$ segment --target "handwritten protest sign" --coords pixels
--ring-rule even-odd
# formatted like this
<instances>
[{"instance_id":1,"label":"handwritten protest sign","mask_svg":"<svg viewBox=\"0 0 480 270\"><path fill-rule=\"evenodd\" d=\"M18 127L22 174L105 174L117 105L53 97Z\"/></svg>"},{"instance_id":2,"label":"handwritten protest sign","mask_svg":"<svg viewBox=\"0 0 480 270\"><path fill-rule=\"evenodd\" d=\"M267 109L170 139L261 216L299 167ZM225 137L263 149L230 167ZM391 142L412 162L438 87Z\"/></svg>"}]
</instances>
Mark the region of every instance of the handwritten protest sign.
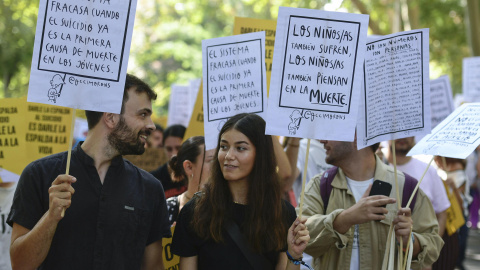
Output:
<instances>
[{"instance_id":1,"label":"handwritten protest sign","mask_svg":"<svg viewBox=\"0 0 480 270\"><path fill-rule=\"evenodd\" d=\"M320 139L329 139L345 141L353 141L357 116L359 94L368 23L368 15L352 14L280 7L277 25L275 44L275 52L273 62L266 131L267 134Z\"/></svg>"},{"instance_id":2,"label":"handwritten protest sign","mask_svg":"<svg viewBox=\"0 0 480 270\"><path fill-rule=\"evenodd\" d=\"M466 100L472 102L476 102L480 101L480 57L471 57L469 58L464 58L463 61L463 93Z\"/></svg>"},{"instance_id":3,"label":"handwritten protest sign","mask_svg":"<svg viewBox=\"0 0 480 270\"><path fill-rule=\"evenodd\" d=\"M235 17L233 34L236 35L248 33L265 31L265 63L266 69L267 91L267 96L270 88L270 82L272 66L274 47L275 42L276 24L276 20L269 20L249 18Z\"/></svg>"},{"instance_id":4,"label":"handwritten protest sign","mask_svg":"<svg viewBox=\"0 0 480 270\"><path fill-rule=\"evenodd\" d=\"M448 76L443 76L439 78L430 81L431 117L431 127L434 128L449 115L453 112L455 108L454 106L452 92Z\"/></svg>"},{"instance_id":5,"label":"handwritten protest sign","mask_svg":"<svg viewBox=\"0 0 480 270\"><path fill-rule=\"evenodd\" d=\"M190 96L191 93L190 86L172 84L171 89L171 93L169 101L169 109L167 126L178 124L185 126L187 126L189 121L192 106L190 104L191 97Z\"/></svg>"},{"instance_id":6,"label":"handwritten protest sign","mask_svg":"<svg viewBox=\"0 0 480 270\"><path fill-rule=\"evenodd\" d=\"M27 123L27 129L26 136L28 157L29 161L32 161L48 155L69 150L69 144L68 139L72 126L72 109L63 107L28 102L24 104L27 106L27 112L25 116Z\"/></svg>"},{"instance_id":7,"label":"handwritten protest sign","mask_svg":"<svg viewBox=\"0 0 480 270\"><path fill-rule=\"evenodd\" d=\"M90 110L120 113L124 87L133 23L135 16L136 0L119 0L115 1L105 0L84 1L72 0L41 0L39 10L34 48L28 97L28 101Z\"/></svg>"},{"instance_id":8,"label":"handwritten protest sign","mask_svg":"<svg viewBox=\"0 0 480 270\"><path fill-rule=\"evenodd\" d=\"M25 119L26 111L26 98L4 98L0 100L0 168L11 172L20 175L24 168L29 163L26 161L27 155L25 138L26 130L26 123Z\"/></svg>"},{"instance_id":9,"label":"handwritten protest sign","mask_svg":"<svg viewBox=\"0 0 480 270\"><path fill-rule=\"evenodd\" d=\"M138 167L146 171L152 171L158 168L162 165L166 163L168 160L165 153L164 149L154 148L146 148L144 153L141 155L125 155L124 158L128 160L133 164Z\"/></svg>"},{"instance_id":10,"label":"handwritten protest sign","mask_svg":"<svg viewBox=\"0 0 480 270\"><path fill-rule=\"evenodd\" d=\"M407 155L409 156L416 155L436 155L453 158L464 159L475 150L475 149L480 143L480 103L467 103L469 104L464 104L458 108L443 121L434 128L431 134L426 135L423 139L416 144Z\"/></svg>"},{"instance_id":11,"label":"handwritten protest sign","mask_svg":"<svg viewBox=\"0 0 480 270\"><path fill-rule=\"evenodd\" d=\"M362 93L357 132L357 147L360 149L378 142L426 134L431 131L430 110L429 64L428 29L422 29L392 34L367 43L367 50L365 58L364 83L364 89Z\"/></svg>"},{"instance_id":12,"label":"handwritten protest sign","mask_svg":"<svg viewBox=\"0 0 480 270\"><path fill-rule=\"evenodd\" d=\"M191 137L196 136L204 136L204 122L203 99L203 83L201 82L199 86L199 89L197 93L197 96L191 117L184 136L184 141Z\"/></svg>"},{"instance_id":13,"label":"handwritten protest sign","mask_svg":"<svg viewBox=\"0 0 480 270\"><path fill-rule=\"evenodd\" d=\"M203 92L204 106L206 113L204 120L204 125L206 144L206 150L215 148L217 141L219 131L228 118L239 113L255 113L263 117L266 109L266 95L265 62L264 54L265 48L265 32L256 32L247 34L203 40L202 44L203 62Z\"/></svg>"}]
</instances>

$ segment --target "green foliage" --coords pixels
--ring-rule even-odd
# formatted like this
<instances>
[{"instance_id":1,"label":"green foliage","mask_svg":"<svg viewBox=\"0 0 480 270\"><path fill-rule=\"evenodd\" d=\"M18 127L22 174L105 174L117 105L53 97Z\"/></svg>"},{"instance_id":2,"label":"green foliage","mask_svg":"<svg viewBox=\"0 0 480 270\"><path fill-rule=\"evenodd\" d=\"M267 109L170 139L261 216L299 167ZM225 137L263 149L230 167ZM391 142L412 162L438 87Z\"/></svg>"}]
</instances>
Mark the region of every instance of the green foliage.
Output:
<instances>
[{"instance_id":1,"label":"green foliage","mask_svg":"<svg viewBox=\"0 0 480 270\"><path fill-rule=\"evenodd\" d=\"M362 6L366 9L361 13L366 13L370 14L370 29L374 29L377 25L380 32L373 32L373 34L382 35L393 33L393 22L394 18L402 18L399 31L410 30L406 27L410 25L412 29L429 28L430 40L430 76L433 79L445 74L449 75L454 93L462 93L462 59L470 56L469 49L466 38L465 17L465 1L457 0L402 0L398 1L386 0L353 0L351 1L344 1L344 6L351 12L358 12ZM402 3L397 10L394 3ZM406 12L402 16L402 7Z\"/></svg>"},{"instance_id":2,"label":"green foliage","mask_svg":"<svg viewBox=\"0 0 480 270\"><path fill-rule=\"evenodd\" d=\"M321 9L328 3L339 1L325 0L188 0L181 2L174 0L138 0L136 17L128 71L148 81L159 94L159 99L155 105L156 113L160 115L166 115L171 83L187 83L190 79L202 77L201 40L232 35L234 16L276 20L279 6L284 6ZM399 26L400 30L423 28L430 28L430 58L432 79L445 73L449 75L455 92L461 92L461 74L462 58L471 56L466 37L466 0L344 0L341 6L343 10L356 13L366 13L370 15L370 33L375 34L388 34L394 31L394 18L401 18ZM1 0L0 5L0 78L0 97L12 97L23 96L27 92L39 0Z\"/></svg>"},{"instance_id":3,"label":"green foliage","mask_svg":"<svg viewBox=\"0 0 480 270\"><path fill-rule=\"evenodd\" d=\"M2 0L0 3L0 84L4 92L0 92L0 97L17 97L25 95L27 91L33 47L39 0Z\"/></svg>"},{"instance_id":4,"label":"green foliage","mask_svg":"<svg viewBox=\"0 0 480 270\"><path fill-rule=\"evenodd\" d=\"M158 93L159 97L155 105L156 113L160 115L167 114L170 86L174 83L186 83L191 79L202 77L202 69L201 40L232 35L234 16L267 19L276 19L279 6L288 6L317 8L322 7L325 1L304 0L292 3L285 0L277 0L273 1L265 0L193 0L182 2L171 0L156 1L144 0L139 0L132 43L131 58L129 65L129 71L146 80Z\"/></svg>"}]
</instances>

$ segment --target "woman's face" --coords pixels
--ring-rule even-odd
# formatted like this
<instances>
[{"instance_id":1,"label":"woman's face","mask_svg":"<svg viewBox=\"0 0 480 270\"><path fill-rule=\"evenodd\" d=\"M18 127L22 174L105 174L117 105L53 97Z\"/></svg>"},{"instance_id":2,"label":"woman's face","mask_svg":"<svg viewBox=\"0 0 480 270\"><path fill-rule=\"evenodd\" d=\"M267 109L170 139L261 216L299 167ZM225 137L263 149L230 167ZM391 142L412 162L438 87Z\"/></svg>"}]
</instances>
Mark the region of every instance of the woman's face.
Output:
<instances>
[{"instance_id":1,"label":"woman's face","mask_svg":"<svg viewBox=\"0 0 480 270\"><path fill-rule=\"evenodd\" d=\"M165 139L165 142L164 147L169 161L172 157L172 156L177 155L182 143L182 138L173 136L170 136Z\"/></svg>"},{"instance_id":2,"label":"woman's face","mask_svg":"<svg viewBox=\"0 0 480 270\"><path fill-rule=\"evenodd\" d=\"M225 179L229 181L236 181L247 180L253 168L256 154L256 148L244 134L235 129L231 129L221 135L220 144L218 155L218 161Z\"/></svg>"}]
</instances>

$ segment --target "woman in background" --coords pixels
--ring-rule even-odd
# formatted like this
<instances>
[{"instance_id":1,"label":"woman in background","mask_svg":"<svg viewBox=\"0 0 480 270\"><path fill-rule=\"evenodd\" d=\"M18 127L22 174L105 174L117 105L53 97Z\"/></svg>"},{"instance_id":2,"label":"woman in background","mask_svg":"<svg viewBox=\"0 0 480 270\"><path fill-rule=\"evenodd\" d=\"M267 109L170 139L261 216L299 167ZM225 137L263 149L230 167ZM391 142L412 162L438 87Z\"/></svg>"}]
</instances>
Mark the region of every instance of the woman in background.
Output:
<instances>
[{"instance_id":1,"label":"woman in background","mask_svg":"<svg viewBox=\"0 0 480 270\"><path fill-rule=\"evenodd\" d=\"M170 224L175 222L180 211L183 207L193 196L197 192L201 189L208 179L210 173L210 169L214 153L214 149L205 152L205 141L203 136L196 136L188 139L182 144L176 156L173 156L169 163L171 171L171 175L173 182L178 182L187 180L187 190L181 194L167 199L167 206Z\"/></svg>"},{"instance_id":2,"label":"woman in background","mask_svg":"<svg viewBox=\"0 0 480 270\"><path fill-rule=\"evenodd\" d=\"M164 133L163 138L163 144L167 157L167 162L155 170L150 172L153 175L161 182L164 189L166 199L175 196L182 194L187 188L187 181L173 182L171 178L168 166L169 161L172 157L176 155L181 146L186 129L183 125L172 125L167 128Z\"/></svg>"},{"instance_id":3,"label":"woman in background","mask_svg":"<svg viewBox=\"0 0 480 270\"><path fill-rule=\"evenodd\" d=\"M295 209L287 202L281 199L281 190L276 169L276 163L271 136L265 134L265 120L254 114L240 114L231 118L225 123L220 132L209 181L204 188L204 193L188 202L179 215L172 245L172 252L180 257L180 269L299 269L303 251L309 239L308 231L305 225L306 219L296 219Z\"/></svg>"}]
</instances>

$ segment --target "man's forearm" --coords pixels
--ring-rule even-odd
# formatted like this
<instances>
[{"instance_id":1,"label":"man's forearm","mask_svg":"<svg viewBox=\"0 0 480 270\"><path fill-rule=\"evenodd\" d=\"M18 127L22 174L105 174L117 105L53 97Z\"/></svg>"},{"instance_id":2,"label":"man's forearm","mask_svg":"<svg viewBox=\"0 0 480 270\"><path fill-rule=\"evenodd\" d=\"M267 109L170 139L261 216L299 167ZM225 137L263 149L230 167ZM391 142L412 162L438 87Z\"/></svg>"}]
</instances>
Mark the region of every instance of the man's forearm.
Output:
<instances>
[{"instance_id":1,"label":"man's forearm","mask_svg":"<svg viewBox=\"0 0 480 270\"><path fill-rule=\"evenodd\" d=\"M348 209L347 209L343 211L335 218L335 219L333 222L333 229L338 232L338 233L343 234L347 233L349 229L350 229L352 225L350 221L349 216Z\"/></svg>"},{"instance_id":2,"label":"man's forearm","mask_svg":"<svg viewBox=\"0 0 480 270\"><path fill-rule=\"evenodd\" d=\"M11 260L13 269L33 269L38 268L45 259L49 251L53 237L55 233L58 221L53 219L48 216L48 212L46 212L32 230L30 230L18 224L14 224L12 232L12 241L10 251Z\"/></svg>"}]
</instances>

